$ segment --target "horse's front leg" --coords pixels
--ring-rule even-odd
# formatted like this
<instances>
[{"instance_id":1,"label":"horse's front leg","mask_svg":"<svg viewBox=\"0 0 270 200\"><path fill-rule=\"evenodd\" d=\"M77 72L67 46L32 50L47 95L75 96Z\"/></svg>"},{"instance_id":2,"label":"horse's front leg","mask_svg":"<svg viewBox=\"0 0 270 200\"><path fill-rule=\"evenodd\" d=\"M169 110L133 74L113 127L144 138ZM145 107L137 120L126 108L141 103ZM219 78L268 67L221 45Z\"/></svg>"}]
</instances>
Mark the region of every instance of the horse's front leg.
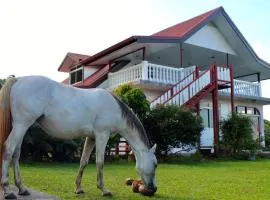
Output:
<instances>
[{"instance_id":1,"label":"horse's front leg","mask_svg":"<svg viewBox=\"0 0 270 200\"><path fill-rule=\"evenodd\" d=\"M30 193L28 191L23 185L21 181L20 171L19 166L19 162L21 147L21 143L16 147L13 157L13 166L14 176L15 184L19 190L18 194L21 195L30 195Z\"/></svg>"},{"instance_id":2,"label":"horse's front leg","mask_svg":"<svg viewBox=\"0 0 270 200\"><path fill-rule=\"evenodd\" d=\"M109 196L113 194L109 191L109 190L105 188L103 178L104 157L104 154L107 142L108 142L110 134L109 132L98 132L100 133L96 133L96 158L97 176L97 187L102 191L102 195L105 196Z\"/></svg>"},{"instance_id":3,"label":"horse's front leg","mask_svg":"<svg viewBox=\"0 0 270 200\"><path fill-rule=\"evenodd\" d=\"M85 141L84 147L82 155L80 162L80 166L76 180L76 186L75 193L78 194L84 193L84 192L81 186L81 182L83 174L85 168L88 163L90 156L94 148L95 144L95 140L92 138L91 137L87 137Z\"/></svg>"}]
</instances>

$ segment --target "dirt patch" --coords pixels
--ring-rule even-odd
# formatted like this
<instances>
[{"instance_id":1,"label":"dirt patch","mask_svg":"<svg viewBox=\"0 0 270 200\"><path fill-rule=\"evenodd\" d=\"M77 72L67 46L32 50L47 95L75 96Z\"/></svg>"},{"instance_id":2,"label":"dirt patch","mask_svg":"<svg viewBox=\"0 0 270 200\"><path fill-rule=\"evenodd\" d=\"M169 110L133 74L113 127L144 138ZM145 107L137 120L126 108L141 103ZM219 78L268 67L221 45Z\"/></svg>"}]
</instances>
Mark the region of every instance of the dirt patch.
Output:
<instances>
[{"instance_id":1,"label":"dirt patch","mask_svg":"<svg viewBox=\"0 0 270 200\"><path fill-rule=\"evenodd\" d=\"M18 200L60 200L60 198L55 197L42 192L36 191L32 189L27 188L28 190L31 194L30 196L22 196L18 195L18 190L15 186L11 186L12 191L13 191L15 195L16 193L17 199ZM4 195L3 192L2 187L0 187L0 194L2 198L0 198L2 200Z\"/></svg>"}]
</instances>

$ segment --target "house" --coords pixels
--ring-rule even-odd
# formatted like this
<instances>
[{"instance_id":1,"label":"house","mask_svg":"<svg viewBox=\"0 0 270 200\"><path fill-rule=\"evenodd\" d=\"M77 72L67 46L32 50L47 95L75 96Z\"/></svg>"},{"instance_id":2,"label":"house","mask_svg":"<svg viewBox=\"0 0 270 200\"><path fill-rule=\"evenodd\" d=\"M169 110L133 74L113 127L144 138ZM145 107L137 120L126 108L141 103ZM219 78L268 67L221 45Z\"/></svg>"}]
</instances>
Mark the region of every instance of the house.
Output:
<instances>
[{"instance_id":1,"label":"house","mask_svg":"<svg viewBox=\"0 0 270 200\"><path fill-rule=\"evenodd\" d=\"M264 146L264 134L263 105L270 105L270 99L263 97L261 93L261 80L270 79L270 64L259 58L223 8L220 7L165 29L149 36L132 36L92 56L68 53L57 71L69 73L69 78L63 82L82 88L100 87L110 90L124 83L131 83L143 89L152 107L158 104L171 104L184 105L198 110L203 119L205 128L202 134L200 148L209 150L219 143L221 137L219 131L219 121L234 111L252 117L254 137L260 141L261 146Z\"/></svg>"}]
</instances>

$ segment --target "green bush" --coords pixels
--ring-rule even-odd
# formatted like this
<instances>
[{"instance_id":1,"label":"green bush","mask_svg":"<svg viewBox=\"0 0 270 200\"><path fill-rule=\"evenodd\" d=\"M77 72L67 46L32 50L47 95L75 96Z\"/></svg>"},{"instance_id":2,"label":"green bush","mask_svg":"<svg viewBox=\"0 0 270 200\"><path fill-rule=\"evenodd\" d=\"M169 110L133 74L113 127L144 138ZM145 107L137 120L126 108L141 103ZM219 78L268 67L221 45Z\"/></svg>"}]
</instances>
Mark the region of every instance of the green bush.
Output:
<instances>
[{"instance_id":1,"label":"green bush","mask_svg":"<svg viewBox=\"0 0 270 200\"><path fill-rule=\"evenodd\" d=\"M182 147L185 145L196 145L199 143L201 132L203 129L202 121L201 117L197 116L188 110L175 105L171 105L165 106L160 105L149 112L146 116L144 122L144 126L147 132L152 143L156 143L158 148L156 152L160 155L167 155L168 152L172 147L177 148Z\"/></svg>"},{"instance_id":2,"label":"green bush","mask_svg":"<svg viewBox=\"0 0 270 200\"><path fill-rule=\"evenodd\" d=\"M246 116L235 113L233 113L230 117L222 121L221 122L222 139L222 143L227 150L229 154L235 156L239 155L243 153L243 150L249 150L249 152L254 152L256 148L257 144L254 140L252 134L252 123L250 118Z\"/></svg>"},{"instance_id":3,"label":"green bush","mask_svg":"<svg viewBox=\"0 0 270 200\"><path fill-rule=\"evenodd\" d=\"M117 96L133 110L137 115L142 122L145 117L146 113L150 110L150 104L145 95L142 89L133 87L132 85L128 84L122 84L113 90L113 93ZM116 146L120 139L120 135L115 135L114 137L110 138L109 142L108 142L106 150L107 154L110 152L110 149Z\"/></svg>"},{"instance_id":4,"label":"green bush","mask_svg":"<svg viewBox=\"0 0 270 200\"><path fill-rule=\"evenodd\" d=\"M264 126L265 140L265 146L268 150L270 147L270 121L266 120L264 120Z\"/></svg>"},{"instance_id":5,"label":"green bush","mask_svg":"<svg viewBox=\"0 0 270 200\"><path fill-rule=\"evenodd\" d=\"M113 93L117 96L125 103L131 108L133 109L133 110L138 116L141 120L145 117L145 115L150 109L150 104L145 95L142 89L133 87L129 84L123 84L114 89Z\"/></svg>"}]
</instances>

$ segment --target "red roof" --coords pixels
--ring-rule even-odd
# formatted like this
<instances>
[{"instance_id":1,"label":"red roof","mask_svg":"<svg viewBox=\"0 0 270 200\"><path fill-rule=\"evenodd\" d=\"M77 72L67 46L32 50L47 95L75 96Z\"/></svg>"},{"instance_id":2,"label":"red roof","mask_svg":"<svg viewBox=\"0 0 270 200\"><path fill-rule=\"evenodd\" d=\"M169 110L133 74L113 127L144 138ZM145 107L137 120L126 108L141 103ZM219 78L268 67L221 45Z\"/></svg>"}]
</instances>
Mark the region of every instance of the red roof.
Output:
<instances>
[{"instance_id":1,"label":"red roof","mask_svg":"<svg viewBox=\"0 0 270 200\"><path fill-rule=\"evenodd\" d=\"M72 67L84 60L90 57L91 56L81 54L73 53L67 53L67 54L61 64L59 68L58 67L58 71L67 72L69 72Z\"/></svg>"},{"instance_id":2,"label":"red roof","mask_svg":"<svg viewBox=\"0 0 270 200\"><path fill-rule=\"evenodd\" d=\"M195 29L199 28L197 27L199 26L208 19L214 14L218 12L218 11L222 9L222 7L221 7L214 9L198 16L188 20L175 25L165 29L150 36L166 37L181 38L187 35Z\"/></svg>"},{"instance_id":3,"label":"red roof","mask_svg":"<svg viewBox=\"0 0 270 200\"><path fill-rule=\"evenodd\" d=\"M111 53L132 43L137 41L137 38L141 37L150 38L176 38L180 39L185 37L195 31L209 21L211 17L224 8L219 7L191 19L175 25L154 34L150 36L135 36L131 37L104 50L92 56L92 57L84 55L68 53L67 56L71 58L76 63L80 62L80 59L85 58L80 64L84 65L88 64L106 55ZM74 86L79 87L95 87L99 83L100 83L106 79L109 72L109 64L101 68L89 77L82 82L74 85ZM64 71L64 66L62 70L61 65L58 71ZM64 80L65 82L69 80Z\"/></svg>"}]
</instances>

